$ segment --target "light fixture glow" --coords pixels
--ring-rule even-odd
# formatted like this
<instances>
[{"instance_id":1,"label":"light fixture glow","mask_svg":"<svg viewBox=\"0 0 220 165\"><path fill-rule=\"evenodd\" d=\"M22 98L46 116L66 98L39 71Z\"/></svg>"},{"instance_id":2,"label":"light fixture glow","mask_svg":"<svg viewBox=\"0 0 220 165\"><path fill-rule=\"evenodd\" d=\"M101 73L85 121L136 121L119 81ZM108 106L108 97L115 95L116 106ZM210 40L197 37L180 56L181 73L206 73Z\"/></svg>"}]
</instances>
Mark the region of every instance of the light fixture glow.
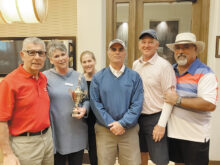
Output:
<instances>
[{"instance_id":1,"label":"light fixture glow","mask_svg":"<svg viewBox=\"0 0 220 165\"><path fill-rule=\"evenodd\" d=\"M39 22L42 22L46 19L48 11L48 0L34 0L34 3L36 16Z\"/></svg>"},{"instance_id":2,"label":"light fixture glow","mask_svg":"<svg viewBox=\"0 0 220 165\"><path fill-rule=\"evenodd\" d=\"M165 22L167 21L162 21L158 24L157 28L158 26L158 30L159 29L162 31L167 31L168 27L167 23Z\"/></svg>"},{"instance_id":3,"label":"light fixture glow","mask_svg":"<svg viewBox=\"0 0 220 165\"><path fill-rule=\"evenodd\" d=\"M48 9L48 0L0 0L0 12L3 20L7 23L19 22L26 23L36 23L43 22L46 18Z\"/></svg>"},{"instance_id":4,"label":"light fixture glow","mask_svg":"<svg viewBox=\"0 0 220 165\"><path fill-rule=\"evenodd\" d=\"M17 11L16 2L16 0L1 0L0 3L2 16L7 23L17 22L21 21L21 20Z\"/></svg>"},{"instance_id":5,"label":"light fixture glow","mask_svg":"<svg viewBox=\"0 0 220 165\"><path fill-rule=\"evenodd\" d=\"M37 21L36 16L35 14L33 5L32 0L17 0L17 4L19 13L24 23L38 23L38 19Z\"/></svg>"}]
</instances>

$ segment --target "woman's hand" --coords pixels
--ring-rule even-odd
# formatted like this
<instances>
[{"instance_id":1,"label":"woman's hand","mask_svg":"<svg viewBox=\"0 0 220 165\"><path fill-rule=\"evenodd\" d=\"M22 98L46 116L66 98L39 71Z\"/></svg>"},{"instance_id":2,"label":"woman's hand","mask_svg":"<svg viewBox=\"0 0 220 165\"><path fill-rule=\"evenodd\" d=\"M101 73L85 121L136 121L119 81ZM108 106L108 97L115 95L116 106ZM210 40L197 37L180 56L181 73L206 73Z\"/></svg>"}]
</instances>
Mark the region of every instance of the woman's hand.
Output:
<instances>
[{"instance_id":1,"label":"woman's hand","mask_svg":"<svg viewBox=\"0 0 220 165\"><path fill-rule=\"evenodd\" d=\"M78 118L76 119L81 119L86 113L86 108L82 107L76 107L78 108L74 108L73 111L73 117Z\"/></svg>"}]
</instances>

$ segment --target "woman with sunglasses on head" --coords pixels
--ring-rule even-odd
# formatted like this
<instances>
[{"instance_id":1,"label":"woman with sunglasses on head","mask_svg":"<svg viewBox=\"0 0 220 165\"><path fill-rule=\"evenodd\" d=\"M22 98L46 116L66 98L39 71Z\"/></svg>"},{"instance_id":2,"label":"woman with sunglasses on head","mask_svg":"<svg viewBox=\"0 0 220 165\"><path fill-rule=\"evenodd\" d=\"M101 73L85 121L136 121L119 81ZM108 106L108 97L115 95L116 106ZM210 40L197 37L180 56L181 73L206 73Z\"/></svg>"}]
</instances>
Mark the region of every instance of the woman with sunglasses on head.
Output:
<instances>
[{"instance_id":1,"label":"woman with sunglasses on head","mask_svg":"<svg viewBox=\"0 0 220 165\"><path fill-rule=\"evenodd\" d=\"M66 47L62 42L58 41L52 41L48 46L48 55L50 63L54 65L54 68L44 72L48 80L47 88L49 93L50 101L50 116L52 128L54 143L55 154L54 157L55 161L55 165L65 165L67 160L70 165L81 165L82 163L84 151L88 144L88 131L87 124L84 118L86 115L89 108L89 101L87 96L79 105L79 107L75 108L75 103L72 99L72 92L70 96L70 91L74 90L79 85L82 91L87 90L87 85L84 77L78 72L69 67L69 58ZM77 112L73 118L72 116L72 112ZM81 80L79 84L79 79Z\"/></svg>"},{"instance_id":2,"label":"woman with sunglasses on head","mask_svg":"<svg viewBox=\"0 0 220 165\"><path fill-rule=\"evenodd\" d=\"M89 89L91 81L93 76L96 72L95 66L96 64L96 60L95 56L93 52L87 50L87 51L82 52L80 56L80 60L84 73L85 78L87 82L88 88ZM90 164L93 165L97 165L97 158L96 143L96 139L95 134L94 127L96 120L95 116L90 108L88 119L87 117L88 130L88 134L89 138L88 137L89 147L89 152Z\"/></svg>"}]
</instances>

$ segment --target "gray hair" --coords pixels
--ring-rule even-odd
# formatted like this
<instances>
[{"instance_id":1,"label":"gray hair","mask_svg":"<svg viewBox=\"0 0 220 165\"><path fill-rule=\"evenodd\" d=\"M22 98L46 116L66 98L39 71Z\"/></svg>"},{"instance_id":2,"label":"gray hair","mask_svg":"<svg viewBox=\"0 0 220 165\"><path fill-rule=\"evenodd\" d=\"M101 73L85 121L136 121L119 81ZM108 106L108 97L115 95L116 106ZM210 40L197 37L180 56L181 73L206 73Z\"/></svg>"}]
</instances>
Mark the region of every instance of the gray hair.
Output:
<instances>
[{"instance_id":1,"label":"gray hair","mask_svg":"<svg viewBox=\"0 0 220 165\"><path fill-rule=\"evenodd\" d=\"M48 57L52 57L53 53L55 50L59 50L65 52L66 54L67 50L67 49L65 45L62 41L54 40L50 42L47 47L48 53Z\"/></svg>"},{"instance_id":2,"label":"gray hair","mask_svg":"<svg viewBox=\"0 0 220 165\"><path fill-rule=\"evenodd\" d=\"M31 43L35 45L39 45L39 44L43 46L43 50L46 51L46 47L44 41L36 37L27 37L29 38L25 38L23 42L23 45L22 50L25 50L27 46L27 45Z\"/></svg>"}]
</instances>

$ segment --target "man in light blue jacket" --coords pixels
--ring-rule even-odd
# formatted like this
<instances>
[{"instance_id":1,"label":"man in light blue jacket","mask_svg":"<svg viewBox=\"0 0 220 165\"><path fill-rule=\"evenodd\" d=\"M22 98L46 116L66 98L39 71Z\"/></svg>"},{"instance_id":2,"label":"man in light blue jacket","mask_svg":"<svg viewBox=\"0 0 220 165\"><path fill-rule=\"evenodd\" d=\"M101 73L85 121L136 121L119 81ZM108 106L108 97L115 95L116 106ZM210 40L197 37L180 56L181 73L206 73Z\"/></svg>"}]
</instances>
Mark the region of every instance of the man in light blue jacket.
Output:
<instances>
[{"instance_id":1,"label":"man in light blue jacket","mask_svg":"<svg viewBox=\"0 0 220 165\"><path fill-rule=\"evenodd\" d=\"M110 41L108 52L108 56L110 63L110 65L94 75L91 84L90 89L91 103L92 109L97 119L97 122L95 126L96 138L97 145L98 165L114 165L115 161L115 158L118 154L120 165L140 165L140 156L139 141L138 134L139 128L137 121L142 109L143 97L143 90L142 81L138 73L130 69L124 65L124 60L126 56L126 47L123 41L117 39Z\"/></svg>"}]
</instances>

